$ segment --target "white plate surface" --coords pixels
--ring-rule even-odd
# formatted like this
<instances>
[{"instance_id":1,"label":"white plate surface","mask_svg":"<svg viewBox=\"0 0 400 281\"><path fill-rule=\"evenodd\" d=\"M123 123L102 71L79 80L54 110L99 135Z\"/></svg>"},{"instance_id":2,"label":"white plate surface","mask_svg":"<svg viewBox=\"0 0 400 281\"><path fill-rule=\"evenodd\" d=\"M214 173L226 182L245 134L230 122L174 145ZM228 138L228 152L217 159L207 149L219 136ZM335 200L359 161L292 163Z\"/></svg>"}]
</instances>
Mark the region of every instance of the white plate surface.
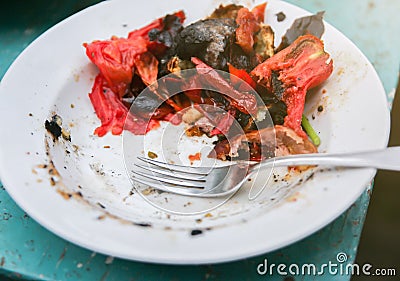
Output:
<instances>
[{"instance_id":1,"label":"white plate surface","mask_svg":"<svg viewBox=\"0 0 400 281\"><path fill-rule=\"evenodd\" d=\"M165 263L184 264L221 262L261 254L287 245L307 236L326 225L348 208L359 196L374 176L375 169L346 169L318 172L288 195L283 181L279 187L280 193L275 193L277 186L272 184L259 199L251 202L247 201L245 188L221 207L195 215L179 215L169 214L149 204L147 198L166 208L187 212L194 212L218 205L216 201L181 198L158 193L142 194L133 190L126 173L122 153L122 136L107 135L101 139L91 134L99 124L88 97L97 70L86 58L82 42L108 38L112 35L126 36L128 32L168 13L184 9L187 15L187 23L205 17L220 3L214 0L200 1L173 1L151 0L138 2L119 0L104 2L79 12L50 29L31 44L16 60L3 78L0 88L0 174L2 182L13 199L32 217L51 231L66 239L89 249L114 256L136 260ZM305 111L322 139L320 151L333 152L358 151L386 147L388 138L389 116L384 90L374 69L353 43L327 23L323 40L334 61L334 72L326 83L312 91ZM309 14L301 9L281 1L269 1L265 17L275 30L277 41L295 18ZM44 122L54 112L63 117L63 125L71 131L72 142L53 142L45 136ZM132 151L156 150L161 147L158 132L151 132L145 148L132 145ZM178 155L191 154L194 140L189 144L183 142ZM52 174L42 164L48 164L51 159L59 175ZM277 22L275 15L282 10L287 16L285 21ZM135 136L125 136L125 141L135 142ZM191 230L202 230L202 234L191 236ZM319 104L324 106L323 112L316 111Z\"/></svg>"}]
</instances>

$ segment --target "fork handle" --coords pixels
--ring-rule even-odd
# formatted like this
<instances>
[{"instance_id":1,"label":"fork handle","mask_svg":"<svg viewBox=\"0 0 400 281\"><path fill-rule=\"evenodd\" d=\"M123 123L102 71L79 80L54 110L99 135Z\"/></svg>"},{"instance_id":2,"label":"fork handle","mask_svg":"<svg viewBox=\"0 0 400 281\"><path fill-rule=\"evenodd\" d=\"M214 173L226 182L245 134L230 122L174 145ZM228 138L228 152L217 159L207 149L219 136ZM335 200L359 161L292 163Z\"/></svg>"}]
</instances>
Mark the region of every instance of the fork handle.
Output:
<instances>
[{"instance_id":1,"label":"fork handle","mask_svg":"<svg viewBox=\"0 0 400 281\"><path fill-rule=\"evenodd\" d=\"M400 145L379 150L350 153L326 153L302 154L279 157L266 160L254 166L254 168L270 167L273 165L274 167L308 165L318 165L342 167L358 167L373 168L387 170L400 171Z\"/></svg>"}]
</instances>

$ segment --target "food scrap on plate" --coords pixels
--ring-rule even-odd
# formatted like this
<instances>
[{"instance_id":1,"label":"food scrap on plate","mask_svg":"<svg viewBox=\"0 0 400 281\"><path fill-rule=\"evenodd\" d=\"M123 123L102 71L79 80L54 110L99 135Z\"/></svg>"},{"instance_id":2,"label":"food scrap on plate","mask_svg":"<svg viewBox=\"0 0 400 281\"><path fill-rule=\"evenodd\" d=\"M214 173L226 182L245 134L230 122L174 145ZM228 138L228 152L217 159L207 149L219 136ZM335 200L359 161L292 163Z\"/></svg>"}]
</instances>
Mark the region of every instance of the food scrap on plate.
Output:
<instances>
[{"instance_id":1,"label":"food scrap on plate","mask_svg":"<svg viewBox=\"0 0 400 281\"><path fill-rule=\"evenodd\" d=\"M131 31L126 38L112 36L109 40L99 40L84 44L88 58L98 67L99 71L89 96L101 124L94 133L100 137L110 132L115 135L121 134L123 130L128 130L134 134L141 135L159 127L161 121L168 121L174 124L185 122L188 126L187 135L217 136L214 149L210 156L224 160L239 159L242 152L248 153L251 160L259 161L279 155L317 152L316 145L303 129L302 123L305 100L308 90L324 82L332 73L333 63L320 38L324 30L322 13L297 19L282 38L282 43L275 49L273 28L264 21L267 4L263 3L251 9L240 5L231 4L226 6L221 5L207 18L185 25L185 12L179 11L159 18L139 29ZM229 96L211 90L199 89L183 90L176 95L165 98L156 80L166 76L178 79L180 72L188 68L207 78L200 81L193 79L187 83L213 84L220 92L230 92ZM274 127L270 127L263 118L268 110ZM233 127L234 121L240 125L243 134L237 134ZM147 86L153 87L147 96L140 95ZM211 114L202 105L219 109ZM219 74L221 70L230 74L228 78ZM129 109L135 102L135 112ZM309 123L304 128L310 128ZM261 97L262 102L256 98Z\"/></svg>"}]
</instances>

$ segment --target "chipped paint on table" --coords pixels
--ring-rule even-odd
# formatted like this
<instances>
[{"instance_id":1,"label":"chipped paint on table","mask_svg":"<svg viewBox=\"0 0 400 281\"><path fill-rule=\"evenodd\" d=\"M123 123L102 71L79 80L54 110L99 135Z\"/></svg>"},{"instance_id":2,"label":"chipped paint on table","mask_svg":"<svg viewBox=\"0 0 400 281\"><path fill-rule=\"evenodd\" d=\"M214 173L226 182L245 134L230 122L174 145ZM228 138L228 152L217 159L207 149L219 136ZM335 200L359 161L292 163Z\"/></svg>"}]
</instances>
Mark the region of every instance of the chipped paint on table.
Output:
<instances>
[{"instance_id":1,"label":"chipped paint on table","mask_svg":"<svg viewBox=\"0 0 400 281\"><path fill-rule=\"evenodd\" d=\"M54 235L39 225L17 206L1 186L0 193L0 273L18 279L65 280L188 280L246 280L351 280L349 275L331 275L288 278L281 276L264 276L257 274L257 266L266 259L271 263L295 263L299 265L313 262L316 266L330 262L337 262L336 255L342 252L347 254L347 263L354 262L372 188L370 185L357 201L337 219L316 233L297 243L271 253L239 261L214 265L190 266L176 266L160 265L122 260L97 254L72 244ZM320 0L290 0L290 2L313 12L325 10L326 20L335 26L352 40L366 55L371 60L384 84L390 105L393 98L394 89L397 82L400 53L394 46L400 46L400 37L396 36L400 25L400 18L396 14L400 7L400 2L385 0L324 1ZM5 16L1 17L0 39L0 77L2 77L14 58L35 38L53 24L80 9L99 1L50 1L34 1L26 6L23 14L8 13L9 17ZM34 16L39 8L45 16L39 19ZM9 8L16 10L18 5L8 4L3 12Z\"/></svg>"}]
</instances>

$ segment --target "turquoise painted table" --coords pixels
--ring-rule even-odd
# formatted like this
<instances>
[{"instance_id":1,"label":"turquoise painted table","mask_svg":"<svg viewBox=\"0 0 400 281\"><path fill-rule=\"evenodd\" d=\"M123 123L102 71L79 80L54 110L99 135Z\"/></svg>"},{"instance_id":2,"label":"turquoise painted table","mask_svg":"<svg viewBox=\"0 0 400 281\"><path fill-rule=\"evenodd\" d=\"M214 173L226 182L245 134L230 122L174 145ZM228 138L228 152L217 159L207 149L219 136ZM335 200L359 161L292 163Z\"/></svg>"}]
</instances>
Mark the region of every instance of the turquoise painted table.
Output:
<instances>
[{"instance_id":1,"label":"turquoise painted table","mask_svg":"<svg viewBox=\"0 0 400 281\"><path fill-rule=\"evenodd\" d=\"M350 280L350 274L326 274L322 276L304 276L258 275L257 268L266 258L269 263L304 264L312 263L318 266L329 262L337 263L337 254L342 252L347 254L347 263L354 263L361 232L372 190L371 185L350 208L332 223L304 240L282 249L256 257L234 262L213 265L191 266L172 266L152 264L115 259L80 248L52 234L35 222L13 202L0 183L0 273L14 278L40 280L176 280ZM326 20L335 26L356 43L372 62L382 80L388 96L388 105L392 101L397 80L400 57L400 39L399 35L400 25L400 18L397 13L400 9L400 1L378 0L355 0L351 1L339 0L333 1L311 0L295 1L291 2L312 12L326 10ZM1 6L0 29L0 77L2 77L11 63L28 44L52 25L73 13L98 1L93 0L77 1L26 1L22 3L9 1Z\"/></svg>"}]
</instances>

